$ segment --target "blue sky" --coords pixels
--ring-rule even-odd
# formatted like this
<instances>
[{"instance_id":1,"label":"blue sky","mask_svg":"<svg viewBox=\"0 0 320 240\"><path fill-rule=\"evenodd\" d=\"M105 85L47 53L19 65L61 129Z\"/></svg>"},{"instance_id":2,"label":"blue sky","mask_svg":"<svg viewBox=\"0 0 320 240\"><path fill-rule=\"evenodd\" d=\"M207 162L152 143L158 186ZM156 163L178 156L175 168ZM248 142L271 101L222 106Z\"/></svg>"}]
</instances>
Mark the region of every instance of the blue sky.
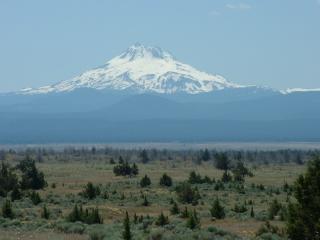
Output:
<instances>
[{"instance_id":1,"label":"blue sky","mask_svg":"<svg viewBox=\"0 0 320 240\"><path fill-rule=\"evenodd\" d=\"M280 89L296 87L313 88L320 88L320 0L257 0L253 1L221 0L113 0L57 0L53 1L35 0L0 0L0 92L9 91L31 86L37 87L65 80L91 68L98 66L125 50L129 46L137 42L147 45L155 45L171 52L177 59L210 73L220 74L229 80L241 84L251 84L268 86Z\"/></svg>"}]
</instances>

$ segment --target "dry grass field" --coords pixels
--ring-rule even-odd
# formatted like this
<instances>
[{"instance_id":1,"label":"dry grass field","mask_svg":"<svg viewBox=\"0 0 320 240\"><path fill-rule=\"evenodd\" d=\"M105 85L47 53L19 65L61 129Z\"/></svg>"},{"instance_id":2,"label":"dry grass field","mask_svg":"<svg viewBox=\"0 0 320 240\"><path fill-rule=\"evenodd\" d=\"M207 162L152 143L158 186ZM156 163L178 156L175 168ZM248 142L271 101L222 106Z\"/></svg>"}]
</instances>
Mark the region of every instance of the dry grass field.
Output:
<instances>
[{"instance_id":1,"label":"dry grass field","mask_svg":"<svg viewBox=\"0 0 320 240\"><path fill-rule=\"evenodd\" d=\"M162 213L169 218L170 224L183 228L186 220L177 215L171 215L171 198L178 202L180 210L186 208L198 211L202 229L206 230L212 227L228 232L228 236L220 239L255 239L257 231L268 220L275 226L282 228L286 225L280 218L268 219L268 210L272 201L276 198L281 204L286 205L290 197L283 189L284 183L292 184L297 178L306 169L306 165L299 165L294 163L264 164L248 163L248 168L253 172L253 177L247 177L242 191L227 183L224 185L224 189L216 190L214 184L195 184L202 196L197 205L179 203L175 189L181 182L188 180L191 170L203 176L208 176L217 180L222 178L223 171L216 168L213 161L197 163L188 159L164 160L154 160L146 164L138 163L139 175L134 177L116 176L113 172L114 164L110 163L108 158L89 157L81 161L76 159L63 161L48 157L45 161L37 163L37 167L44 173L48 186L43 190L38 191L44 202L35 206L24 200L17 201L13 204L19 213L19 222L0 229L0 239L58 239L75 240L90 239L88 231L76 230L66 230L56 225L64 221L76 203L81 204L86 207L97 207L104 220L103 227L112 228L113 233L110 237L104 235L105 239L121 239L122 229L122 223L126 210L133 219L133 214L147 216L154 220ZM88 182L105 189L108 195L107 199L100 197L90 200L79 196ZM174 235L175 230L168 228L160 228L153 223L148 231L134 227L134 232L139 232L134 239L162 239L151 236L153 232L170 232ZM220 220L211 218L210 211L213 201L218 198L226 210L226 217ZM38 221L44 203L52 214L50 219L36 224L40 227L29 226L34 220ZM173 180L173 187L164 187L159 185L159 180L164 173L168 174ZM151 186L142 189L139 184L141 178L146 175L151 178ZM241 213L234 212L233 209L236 204L247 206L247 210ZM143 206L143 196L147 196L150 206ZM260 190L253 186L263 185L265 189ZM250 216L251 206L254 210L255 216ZM203 239L216 239L208 237ZM189 239L201 239L193 237ZM168 237L163 239L172 239Z\"/></svg>"}]
</instances>

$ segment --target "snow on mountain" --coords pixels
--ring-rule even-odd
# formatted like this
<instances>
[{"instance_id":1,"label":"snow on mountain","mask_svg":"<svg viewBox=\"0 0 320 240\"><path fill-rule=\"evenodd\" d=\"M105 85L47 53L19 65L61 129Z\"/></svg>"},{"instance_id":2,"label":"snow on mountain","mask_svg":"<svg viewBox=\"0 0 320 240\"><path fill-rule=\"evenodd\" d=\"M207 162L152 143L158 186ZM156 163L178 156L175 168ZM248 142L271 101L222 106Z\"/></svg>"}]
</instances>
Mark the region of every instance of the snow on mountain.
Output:
<instances>
[{"instance_id":1,"label":"snow on mountain","mask_svg":"<svg viewBox=\"0 0 320 240\"><path fill-rule=\"evenodd\" d=\"M320 88L311 89L295 88L291 88L293 89L289 89L281 91L281 93L285 94L289 94L299 92L320 92Z\"/></svg>"},{"instance_id":2,"label":"snow on mountain","mask_svg":"<svg viewBox=\"0 0 320 240\"><path fill-rule=\"evenodd\" d=\"M142 92L171 93L183 92L191 94L195 94L228 88L239 88L243 86L229 82L221 76L217 75L212 75L198 70L189 65L177 61L171 54L156 47L147 47L140 44L135 44L127 49L125 52L109 61L103 66L87 71L80 75L73 78L53 85L41 87L36 89L28 88L21 90L19 94L42 94L54 92L68 92L80 88L123 90L127 89Z\"/></svg>"}]
</instances>

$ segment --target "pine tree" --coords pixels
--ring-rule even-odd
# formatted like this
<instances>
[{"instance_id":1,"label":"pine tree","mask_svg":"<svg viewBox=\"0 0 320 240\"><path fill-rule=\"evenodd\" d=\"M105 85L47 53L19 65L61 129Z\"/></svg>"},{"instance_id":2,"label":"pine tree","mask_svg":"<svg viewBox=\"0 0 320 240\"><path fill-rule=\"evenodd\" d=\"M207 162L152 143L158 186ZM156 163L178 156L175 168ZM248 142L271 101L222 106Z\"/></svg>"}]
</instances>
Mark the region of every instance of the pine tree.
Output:
<instances>
[{"instance_id":1,"label":"pine tree","mask_svg":"<svg viewBox=\"0 0 320 240\"><path fill-rule=\"evenodd\" d=\"M22 194L18 186L15 186L12 191L11 194L11 201L20 200L22 198Z\"/></svg>"},{"instance_id":2,"label":"pine tree","mask_svg":"<svg viewBox=\"0 0 320 240\"><path fill-rule=\"evenodd\" d=\"M115 163L114 159L112 157L109 162L111 165L114 165Z\"/></svg>"},{"instance_id":3,"label":"pine tree","mask_svg":"<svg viewBox=\"0 0 320 240\"><path fill-rule=\"evenodd\" d=\"M0 167L0 196L5 197L6 197L8 192L10 192L10 191L18 188L18 179L16 175L15 173L14 175L13 169L7 164L2 161Z\"/></svg>"},{"instance_id":4,"label":"pine tree","mask_svg":"<svg viewBox=\"0 0 320 240\"><path fill-rule=\"evenodd\" d=\"M132 240L132 234L130 228L130 221L129 216L127 211L126 214L123 225L124 225L124 228L123 235L122 235L124 240Z\"/></svg>"},{"instance_id":5,"label":"pine tree","mask_svg":"<svg viewBox=\"0 0 320 240\"><path fill-rule=\"evenodd\" d=\"M4 218L8 218L13 219L14 217L14 213L12 209L12 205L10 200L6 199L3 204L2 209L2 215Z\"/></svg>"},{"instance_id":6,"label":"pine tree","mask_svg":"<svg viewBox=\"0 0 320 240\"><path fill-rule=\"evenodd\" d=\"M217 219L223 219L225 217L225 213L224 209L221 205L219 200L217 197L214 202L211 209L210 210L211 216Z\"/></svg>"},{"instance_id":7,"label":"pine tree","mask_svg":"<svg viewBox=\"0 0 320 240\"><path fill-rule=\"evenodd\" d=\"M137 214L135 212L134 217L134 224L137 224L139 219L138 218Z\"/></svg>"},{"instance_id":8,"label":"pine tree","mask_svg":"<svg viewBox=\"0 0 320 240\"><path fill-rule=\"evenodd\" d=\"M226 153L216 153L214 157L215 157L215 164L216 168L222 170L226 171L229 170L230 166L230 161Z\"/></svg>"},{"instance_id":9,"label":"pine tree","mask_svg":"<svg viewBox=\"0 0 320 240\"><path fill-rule=\"evenodd\" d=\"M76 204L73 209L72 211L67 218L68 221L72 222L81 221L82 215L82 206L81 208L81 212L79 209L77 204Z\"/></svg>"},{"instance_id":10,"label":"pine tree","mask_svg":"<svg viewBox=\"0 0 320 240\"><path fill-rule=\"evenodd\" d=\"M179 201L183 203L188 203L197 204L197 202L201 197L197 188L193 188L190 183L186 182L184 182L179 185L179 186L176 187L176 192L178 196Z\"/></svg>"},{"instance_id":11,"label":"pine tree","mask_svg":"<svg viewBox=\"0 0 320 240\"><path fill-rule=\"evenodd\" d=\"M165 173L164 173L160 180L160 185L163 186L169 187L172 186L172 178Z\"/></svg>"},{"instance_id":12,"label":"pine tree","mask_svg":"<svg viewBox=\"0 0 320 240\"><path fill-rule=\"evenodd\" d=\"M311 240L315 240L320 238L320 192L319 188L320 186L320 155L309 162L307 172L303 175L299 176L294 186L294 195L298 202L289 204L288 211L288 216L287 231L290 239L294 240L307 239Z\"/></svg>"},{"instance_id":13,"label":"pine tree","mask_svg":"<svg viewBox=\"0 0 320 240\"><path fill-rule=\"evenodd\" d=\"M183 212L181 214L181 218L188 218L189 216L189 212L187 207L185 207Z\"/></svg>"},{"instance_id":14,"label":"pine tree","mask_svg":"<svg viewBox=\"0 0 320 240\"><path fill-rule=\"evenodd\" d=\"M22 173L21 180L20 184L22 189L31 189L36 190L43 189L47 184L44 178L44 175L41 171L40 173L36 167L34 159L33 161L27 154L26 158L17 165L17 168L21 170Z\"/></svg>"},{"instance_id":15,"label":"pine tree","mask_svg":"<svg viewBox=\"0 0 320 240\"><path fill-rule=\"evenodd\" d=\"M33 204L36 205L37 205L42 202L42 200L39 194L40 193L38 193L34 191L33 190L30 194L30 198Z\"/></svg>"},{"instance_id":16,"label":"pine tree","mask_svg":"<svg viewBox=\"0 0 320 240\"><path fill-rule=\"evenodd\" d=\"M147 152L144 148L140 154L140 158L142 163L144 163L144 164L149 162L150 160Z\"/></svg>"},{"instance_id":17,"label":"pine tree","mask_svg":"<svg viewBox=\"0 0 320 240\"><path fill-rule=\"evenodd\" d=\"M134 163L131 169L131 174L134 175L134 176L139 174L139 170L137 165Z\"/></svg>"},{"instance_id":18,"label":"pine tree","mask_svg":"<svg viewBox=\"0 0 320 240\"><path fill-rule=\"evenodd\" d=\"M209 161L210 159L210 154L208 150L209 149L205 149L205 151L203 152L201 157L203 161Z\"/></svg>"},{"instance_id":19,"label":"pine tree","mask_svg":"<svg viewBox=\"0 0 320 240\"><path fill-rule=\"evenodd\" d=\"M180 213L180 210L176 202L174 202L173 205L170 210L171 214L175 215Z\"/></svg>"},{"instance_id":20,"label":"pine tree","mask_svg":"<svg viewBox=\"0 0 320 240\"><path fill-rule=\"evenodd\" d=\"M156 222L156 225L161 226L163 226L169 224L169 218L165 216L164 215L162 212L161 213L158 218Z\"/></svg>"},{"instance_id":21,"label":"pine tree","mask_svg":"<svg viewBox=\"0 0 320 240\"><path fill-rule=\"evenodd\" d=\"M189 217L187 223L187 227L191 229L192 229L192 230L200 227L200 219L198 217L196 210L193 211L193 212L189 214Z\"/></svg>"},{"instance_id":22,"label":"pine tree","mask_svg":"<svg viewBox=\"0 0 320 240\"><path fill-rule=\"evenodd\" d=\"M144 196L144 200L142 205L145 206L149 206L150 204L145 194Z\"/></svg>"},{"instance_id":23,"label":"pine tree","mask_svg":"<svg viewBox=\"0 0 320 240\"><path fill-rule=\"evenodd\" d=\"M99 186L95 186L90 182L88 182L85 188L82 193L84 197L88 198L89 199L93 199L97 197L101 192Z\"/></svg>"},{"instance_id":24,"label":"pine tree","mask_svg":"<svg viewBox=\"0 0 320 240\"><path fill-rule=\"evenodd\" d=\"M140 184L140 186L143 188L148 186L151 185L151 181L149 177L146 175L141 179Z\"/></svg>"},{"instance_id":25,"label":"pine tree","mask_svg":"<svg viewBox=\"0 0 320 240\"><path fill-rule=\"evenodd\" d=\"M48 209L47 208L45 204L42 209L41 216L41 218L48 219L49 219L50 214Z\"/></svg>"},{"instance_id":26,"label":"pine tree","mask_svg":"<svg viewBox=\"0 0 320 240\"><path fill-rule=\"evenodd\" d=\"M251 206L250 217L254 218L255 216L254 209L253 211L253 206Z\"/></svg>"}]
</instances>

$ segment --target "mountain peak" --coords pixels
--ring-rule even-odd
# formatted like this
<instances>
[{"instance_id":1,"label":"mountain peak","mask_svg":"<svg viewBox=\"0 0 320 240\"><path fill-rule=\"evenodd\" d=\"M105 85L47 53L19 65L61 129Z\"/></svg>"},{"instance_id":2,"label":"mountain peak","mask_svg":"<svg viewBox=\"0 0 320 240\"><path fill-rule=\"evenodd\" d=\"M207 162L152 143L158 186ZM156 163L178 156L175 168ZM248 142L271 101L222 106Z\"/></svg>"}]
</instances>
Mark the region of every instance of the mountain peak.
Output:
<instances>
[{"instance_id":1,"label":"mountain peak","mask_svg":"<svg viewBox=\"0 0 320 240\"><path fill-rule=\"evenodd\" d=\"M129 59L130 61L141 58L150 58L169 59L173 59L173 56L169 53L165 51L158 47L148 46L143 45L140 43L135 43L135 44L129 47L125 52L120 55L120 58L125 59Z\"/></svg>"},{"instance_id":2,"label":"mountain peak","mask_svg":"<svg viewBox=\"0 0 320 240\"><path fill-rule=\"evenodd\" d=\"M178 61L169 53L158 47L144 46L138 42L130 47L124 52L118 56L112 59L102 66L85 72L71 79L49 86L42 87L35 89L25 89L19 92L21 94L43 94L53 92L67 92L82 88L91 88L100 90L105 89L120 91L123 90L129 90L141 92L151 92L171 94L181 92L191 94L195 94L214 91L226 88L237 88L242 86L229 82L219 75L213 75L197 70L191 66Z\"/></svg>"}]
</instances>

